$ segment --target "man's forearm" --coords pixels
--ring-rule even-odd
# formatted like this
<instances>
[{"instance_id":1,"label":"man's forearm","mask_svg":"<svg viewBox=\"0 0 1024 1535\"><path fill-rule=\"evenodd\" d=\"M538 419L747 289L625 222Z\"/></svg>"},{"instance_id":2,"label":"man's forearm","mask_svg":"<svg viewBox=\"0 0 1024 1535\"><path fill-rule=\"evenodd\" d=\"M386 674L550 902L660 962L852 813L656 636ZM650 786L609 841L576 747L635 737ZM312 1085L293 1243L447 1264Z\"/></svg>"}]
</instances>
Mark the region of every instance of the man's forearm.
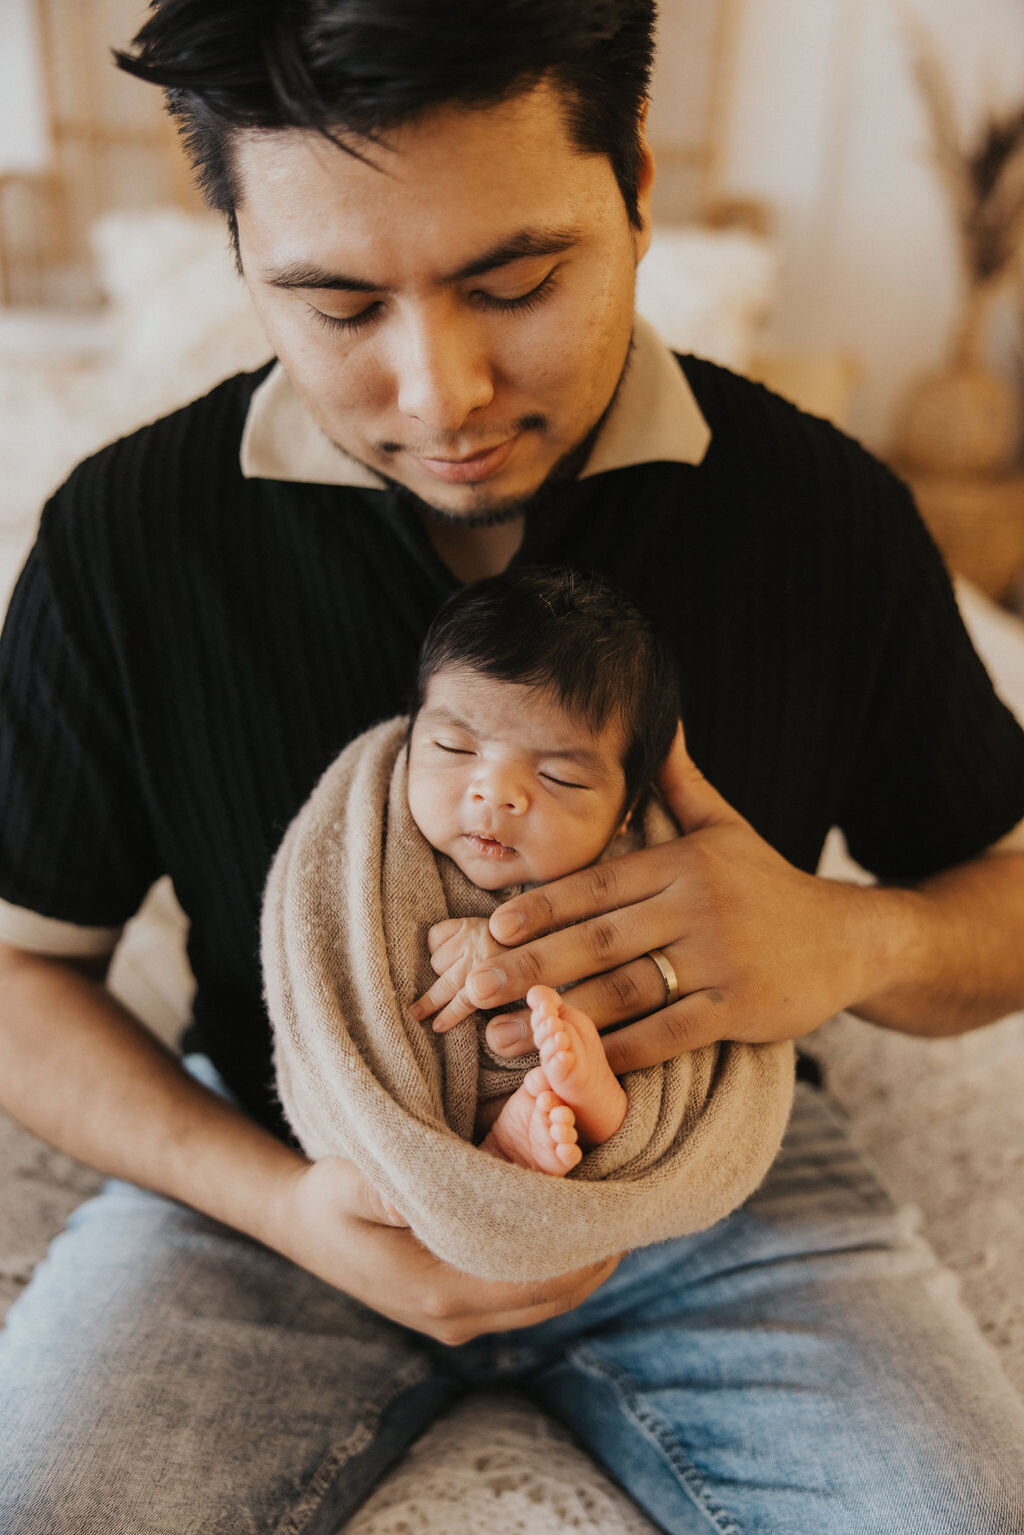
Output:
<instances>
[{"instance_id":1,"label":"man's forearm","mask_svg":"<svg viewBox=\"0 0 1024 1535\"><path fill-rule=\"evenodd\" d=\"M864 992L850 1009L870 1021L895 1030L927 1036L950 1035L968 1031L1024 1007L1024 854L991 854L944 873L911 890L882 887L850 890L851 899L857 904L864 964Z\"/></svg>"},{"instance_id":2,"label":"man's forearm","mask_svg":"<svg viewBox=\"0 0 1024 1535\"><path fill-rule=\"evenodd\" d=\"M107 1174L122 1177L178 1199L273 1246L277 1195L305 1164L303 1159L187 1075L169 1052L96 983L63 962L3 951L0 955L0 1106L42 1139Z\"/></svg>"},{"instance_id":3,"label":"man's forearm","mask_svg":"<svg viewBox=\"0 0 1024 1535\"><path fill-rule=\"evenodd\" d=\"M577 1305L614 1270L617 1258L537 1285L480 1280L454 1270L423 1248L409 1229L395 1229L395 1219L353 1163L331 1156L310 1164L185 1074L174 1058L102 989L68 964L19 954L0 945L0 1106L41 1137L96 1168L171 1196L266 1243L320 1278L395 1321L451 1344L544 1321Z\"/></svg>"}]
</instances>

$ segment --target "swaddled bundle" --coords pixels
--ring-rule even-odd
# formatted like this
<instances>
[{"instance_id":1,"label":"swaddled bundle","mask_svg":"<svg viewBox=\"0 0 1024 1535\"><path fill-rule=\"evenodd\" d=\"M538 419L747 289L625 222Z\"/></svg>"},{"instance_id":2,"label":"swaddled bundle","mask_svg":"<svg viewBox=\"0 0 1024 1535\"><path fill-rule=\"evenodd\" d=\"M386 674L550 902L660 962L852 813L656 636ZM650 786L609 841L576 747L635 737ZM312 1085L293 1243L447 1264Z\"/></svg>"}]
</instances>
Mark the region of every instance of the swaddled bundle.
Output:
<instances>
[{"instance_id":1,"label":"swaddled bundle","mask_svg":"<svg viewBox=\"0 0 1024 1535\"><path fill-rule=\"evenodd\" d=\"M763 1179L780 1145L792 1098L793 1046L717 1044L623 1077L630 1104L622 1126L611 1139L588 1152L570 1177L560 1179L502 1161L472 1145L476 1106L489 1061L482 1061L478 1018L440 1036L407 1018L407 1008L433 981L426 941L428 928L449 916L485 915L498 904L427 843L409 813L406 789L406 718L383 723L351 744L325 774L289 829L271 870L263 913L263 960L281 1102L301 1144L312 1159L337 1154L353 1160L373 1185L402 1211L418 1238L443 1261L484 1278L527 1281L561 1274L624 1250L706 1228L738 1206ZM651 810L644 833L653 842L675 834L663 811ZM508 1071L508 1092L518 1086L531 1058L506 1065L494 1057L490 1068Z\"/></svg>"}]
</instances>

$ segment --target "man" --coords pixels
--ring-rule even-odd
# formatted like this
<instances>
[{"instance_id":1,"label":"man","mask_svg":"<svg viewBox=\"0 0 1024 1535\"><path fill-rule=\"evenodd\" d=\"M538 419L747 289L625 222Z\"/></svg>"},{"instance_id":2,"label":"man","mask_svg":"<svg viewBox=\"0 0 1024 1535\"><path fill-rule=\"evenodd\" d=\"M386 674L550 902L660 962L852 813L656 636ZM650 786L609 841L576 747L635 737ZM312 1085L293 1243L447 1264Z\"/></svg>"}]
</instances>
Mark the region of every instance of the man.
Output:
<instances>
[{"instance_id":1,"label":"man","mask_svg":"<svg viewBox=\"0 0 1024 1535\"><path fill-rule=\"evenodd\" d=\"M807 1033L840 1007L922 1035L970 1028L1024 1003L1024 865L1012 833L1024 814L1024 744L964 638L943 571L898 483L840 435L708 364L675 361L632 316L633 271L647 244L651 164L641 136L654 7L646 0L247 5L231 0L160 0L127 65L170 90L209 198L229 215L240 262L280 366L236 381L83 464L50 505L9 616L0 671L3 1102L35 1131L99 1168L170 1199L117 1184L80 1212L14 1311L4 1347L5 1529L332 1530L439 1409L471 1383L516 1381L560 1415L664 1528L675 1531L1001 1531L1021 1520L1024 1413L936 1266L812 1097L803 1097L780 1163L754 1201L707 1234L534 1288L487 1284L445 1269L387 1217L353 1167L331 1158L309 1166L279 1135L256 958L260 889L277 839L321 770L348 738L402 705L425 624L452 588L518 560L575 562L605 572L660 620L680 657L691 752L664 783L685 837L515 900L492 919L514 957L472 982L479 1005L513 1009L490 1027L498 1048L521 1047L516 1002L534 979L566 985L603 1026L617 1072L720 1038L770 1039ZM157 874L170 871L187 914L198 992L188 1044L208 1057L186 1076L96 984L121 926ZM824 833L835 821L883 885L860 891L812 876Z\"/></svg>"}]
</instances>

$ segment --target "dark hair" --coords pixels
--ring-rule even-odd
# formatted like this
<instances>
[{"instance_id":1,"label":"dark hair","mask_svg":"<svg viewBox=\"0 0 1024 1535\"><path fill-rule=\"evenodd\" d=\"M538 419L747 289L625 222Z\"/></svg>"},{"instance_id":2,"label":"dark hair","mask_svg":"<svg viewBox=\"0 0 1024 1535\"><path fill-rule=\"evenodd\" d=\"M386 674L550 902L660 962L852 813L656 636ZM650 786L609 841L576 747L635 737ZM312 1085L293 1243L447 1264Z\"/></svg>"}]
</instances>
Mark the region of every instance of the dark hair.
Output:
<instances>
[{"instance_id":1,"label":"dark hair","mask_svg":"<svg viewBox=\"0 0 1024 1535\"><path fill-rule=\"evenodd\" d=\"M674 659L650 621L599 576L561 569L522 567L462 588L445 603L431 624L420 653L413 717L422 706L430 679L447 667L465 667L493 679L527 685L550 692L571 717L581 720L596 734L614 719L622 725L628 742L623 762L627 806L634 807L650 787L672 744L679 715L678 679Z\"/></svg>"},{"instance_id":2,"label":"dark hair","mask_svg":"<svg viewBox=\"0 0 1024 1535\"><path fill-rule=\"evenodd\" d=\"M442 105L489 106L504 101L546 78L562 90L572 139L582 151L608 156L632 223L639 228L640 113L648 91L657 0L354 0L151 0L152 13L133 41L134 52L115 52L120 69L165 89L207 202L227 215L237 249L237 192L229 144L232 130L298 128L319 131L353 154L352 136L371 140Z\"/></svg>"}]
</instances>

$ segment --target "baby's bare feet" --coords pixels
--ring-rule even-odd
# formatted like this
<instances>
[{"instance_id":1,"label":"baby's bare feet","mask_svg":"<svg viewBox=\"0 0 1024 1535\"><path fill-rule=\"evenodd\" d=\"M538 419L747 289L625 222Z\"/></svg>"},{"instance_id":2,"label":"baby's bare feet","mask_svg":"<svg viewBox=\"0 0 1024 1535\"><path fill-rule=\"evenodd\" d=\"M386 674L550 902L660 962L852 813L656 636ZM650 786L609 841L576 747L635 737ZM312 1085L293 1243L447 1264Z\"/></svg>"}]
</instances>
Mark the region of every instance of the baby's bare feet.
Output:
<instances>
[{"instance_id":1,"label":"baby's bare feet","mask_svg":"<svg viewBox=\"0 0 1024 1535\"><path fill-rule=\"evenodd\" d=\"M609 1067L598 1030L591 1019L549 987L537 985L530 989L526 999L532 1011L530 1020L534 1043L540 1053L541 1069L549 1087L574 1111L577 1129L586 1143L596 1145L608 1140L620 1127L625 1117L628 1101L625 1091Z\"/></svg>"},{"instance_id":2,"label":"baby's bare feet","mask_svg":"<svg viewBox=\"0 0 1024 1535\"><path fill-rule=\"evenodd\" d=\"M573 1112L549 1086L541 1068L537 1067L528 1073L521 1086L509 1097L481 1145L482 1149L505 1160L555 1176L563 1176L581 1161L582 1153L578 1145Z\"/></svg>"},{"instance_id":3,"label":"baby's bare feet","mask_svg":"<svg viewBox=\"0 0 1024 1535\"><path fill-rule=\"evenodd\" d=\"M627 1095L609 1067L595 1023L578 1009L569 1005L551 988L535 985L527 995L534 1041L542 1063L529 1072L518 1090L507 1100L480 1147L506 1160L556 1176L563 1176L581 1161L578 1132L590 1146L608 1140L621 1126L627 1109Z\"/></svg>"}]
</instances>

